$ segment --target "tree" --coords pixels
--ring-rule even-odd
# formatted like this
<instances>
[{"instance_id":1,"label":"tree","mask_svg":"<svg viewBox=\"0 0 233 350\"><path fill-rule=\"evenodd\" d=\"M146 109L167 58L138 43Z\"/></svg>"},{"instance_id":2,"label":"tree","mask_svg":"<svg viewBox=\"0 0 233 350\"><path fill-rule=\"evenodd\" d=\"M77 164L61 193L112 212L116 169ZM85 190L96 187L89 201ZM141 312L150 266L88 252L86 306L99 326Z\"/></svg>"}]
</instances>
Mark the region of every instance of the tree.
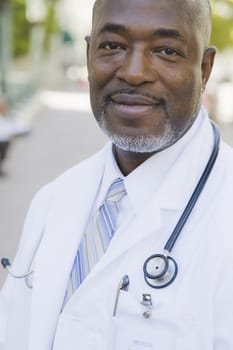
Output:
<instances>
[{"instance_id":1,"label":"tree","mask_svg":"<svg viewBox=\"0 0 233 350\"><path fill-rule=\"evenodd\" d=\"M27 20L26 15L26 0L12 0L12 13L13 35L13 56L15 57L24 55L29 52L30 44L30 36L31 28L32 24ZM58 0L46 0L47 6L47 15L44 21L41 25L43 25L45 34L45 46L48 50L51 35L58 30L58 25L56 20L55 9L55 4Z\"/></svg>"},{"instance_id":2,"label":"tree","mask_svg":"<svg viewBox=\"0 0 233 350\"><path fill-rule=\"evenodd\" d=\"M58 0L47 0L48 3L47 8L47 14L44 25L45 31L45 49L48 50L50 46L50 40L51 36L59 31L59 26L57 21L55 7Z\"/></svg>"},{"instance_id":3,"label":"tree","mask_svg":"<svg viewBox=\"0 0 233 350\"><path fill-rule=\"evenodd\" d=\"M221 51L227 48L233 48L233 0L211 0L213 13L213 28L211 41L213 45L217 46L217 49Z\"/></svg>"},{"instance_id":4,"label":"tree","mask_svg":"<svg viewBox=\"0 0 233 350\"><path fill-rule=\"evenodd\" d=\"M13 0L12 3L12 25L13 23L12 30L13 39L12 37L13 46L12 49L14 58L15 57L20 56L25 54L28 53L30 44L30 23L27 21L26 16L26 7L25 0Z\"/></svg>"}]
</instances>

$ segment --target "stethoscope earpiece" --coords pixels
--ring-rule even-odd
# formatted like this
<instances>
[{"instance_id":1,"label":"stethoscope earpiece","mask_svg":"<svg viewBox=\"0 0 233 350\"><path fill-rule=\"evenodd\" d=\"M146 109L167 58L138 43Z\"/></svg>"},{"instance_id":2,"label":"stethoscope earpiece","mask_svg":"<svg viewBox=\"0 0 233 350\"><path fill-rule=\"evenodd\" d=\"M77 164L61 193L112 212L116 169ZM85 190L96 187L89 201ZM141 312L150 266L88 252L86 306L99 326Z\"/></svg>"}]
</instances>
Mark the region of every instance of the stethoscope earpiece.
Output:
<instances>
[{"instance_id":1,"label":"stethoscope earpiece","mask_svg":"<svg viewBox=\"0 0 233 350\"><path fill-rule=\"evenodd\" d=\"M173 282L177 275L178 269L177 263L176 262L172 257L163 255L164 254L157 254L150 256L145 262L143 266L144 276L146 282L150 287L158 289L163 288L167 286Z\"/></svg>"}]
</instances>

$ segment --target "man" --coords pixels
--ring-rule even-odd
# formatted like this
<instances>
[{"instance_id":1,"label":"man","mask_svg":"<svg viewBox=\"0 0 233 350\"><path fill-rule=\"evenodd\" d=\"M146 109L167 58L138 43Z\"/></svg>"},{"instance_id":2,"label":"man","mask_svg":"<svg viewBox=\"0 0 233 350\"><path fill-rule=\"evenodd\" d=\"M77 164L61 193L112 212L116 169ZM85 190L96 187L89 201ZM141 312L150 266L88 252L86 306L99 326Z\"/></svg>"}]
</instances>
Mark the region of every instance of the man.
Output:
<instances>
[{"instance_id":1,"label":"man","mask_svg":"<svg viewBox=\"0 0 233 350\"><path fill-rule=\"evenodd\" d=\"M100 152L69 171L41 190L34 200L27 216L19 249L12 268L15 274L21 275L33 270L33 276L17 279L9 276L1 295L1 339L4 350L62 350L66 349L105 350L113 349L208 350L233 350L232 324L233 320L232 304L233 278L230 270L233 263L232 250L232 199L233 151L222 142L217 159L199 198L170 253L164 247L191 196L212 153L216 151L217 141L206 112L201 106L201 97L211 72L216 49L209 47L211 27L211 14L208 0L97 0L94 6L92 33L87 39L87 59L92 109L96 119L111 141ZM149 269L150 275L158 275L155 282L144 276L143 266ZM166 269L169 262L168 270L162 278L160 271ZM147 258L158 253L153 260Z\"/></svg>"}]
</instances>

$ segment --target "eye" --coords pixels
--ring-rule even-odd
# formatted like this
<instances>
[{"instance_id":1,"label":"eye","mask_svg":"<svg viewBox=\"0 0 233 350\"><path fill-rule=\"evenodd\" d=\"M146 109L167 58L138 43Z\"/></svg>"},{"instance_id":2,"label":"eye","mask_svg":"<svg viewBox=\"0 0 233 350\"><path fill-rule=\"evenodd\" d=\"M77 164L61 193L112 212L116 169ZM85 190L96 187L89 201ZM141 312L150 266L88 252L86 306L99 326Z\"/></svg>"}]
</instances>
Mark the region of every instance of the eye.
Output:
<instances>
[{"instance_id":1,"label":"eye","mask_svg":"<svg viewBox=\"0 0 233 350\"><path fill-rule=\"evenodd\" d=\"M165 55L170 56L176 56L178 55L177 51L173 50L175 49L168 48L164 48L166 49L162 49L160 52Z\"/></svg>"},{"instance_id":2,"label":"eye","mask_svg":"<svg viewBox=\"0 0 233 350\"><path fill-rule=\"evenodd\" d=\"M102 49L109 50L107 51L115 50L119 50L123 48L122 45L116 42L107 42L100 45L101 50Z\"/></svg>"},{"instance_id":3,"label":"eye","mask_svg":"<svg viewBox=\"0 0 233 350\"><path fill-rule=\"evenodd\" d=\"M185 58L184 52L180 49L176 48L173 48L169 46L162 46L158 47L155 47L152 51L153 54L160 58L170 62L176 62L183 58Z\"/></svg>"}]
</instances>

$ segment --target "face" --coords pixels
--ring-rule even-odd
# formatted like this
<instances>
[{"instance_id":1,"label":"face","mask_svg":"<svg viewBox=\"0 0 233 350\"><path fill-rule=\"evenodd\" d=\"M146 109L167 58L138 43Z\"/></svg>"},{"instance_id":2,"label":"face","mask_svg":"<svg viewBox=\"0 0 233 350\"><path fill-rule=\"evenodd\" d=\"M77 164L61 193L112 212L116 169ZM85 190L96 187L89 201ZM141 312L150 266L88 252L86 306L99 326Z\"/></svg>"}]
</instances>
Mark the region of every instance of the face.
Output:
<instances>
[{"instance_id":1,"label":"face","mask_svg":"<svg viewBox=\"0 0 233 350\"><path fill-rule=\"evenodd\" d=\"M214 50L204 48L204 40L202 31L187 15L189 8L186 0L101 0L95 10L92 34L88 40L88 66L91 102L92 110L99 124L113 141L117 148L136 153L152 153L162 150L177 141L191 125L197 116L200 106L202 89L207 82L213 62Z\"/></svg>"}]
</instances>

